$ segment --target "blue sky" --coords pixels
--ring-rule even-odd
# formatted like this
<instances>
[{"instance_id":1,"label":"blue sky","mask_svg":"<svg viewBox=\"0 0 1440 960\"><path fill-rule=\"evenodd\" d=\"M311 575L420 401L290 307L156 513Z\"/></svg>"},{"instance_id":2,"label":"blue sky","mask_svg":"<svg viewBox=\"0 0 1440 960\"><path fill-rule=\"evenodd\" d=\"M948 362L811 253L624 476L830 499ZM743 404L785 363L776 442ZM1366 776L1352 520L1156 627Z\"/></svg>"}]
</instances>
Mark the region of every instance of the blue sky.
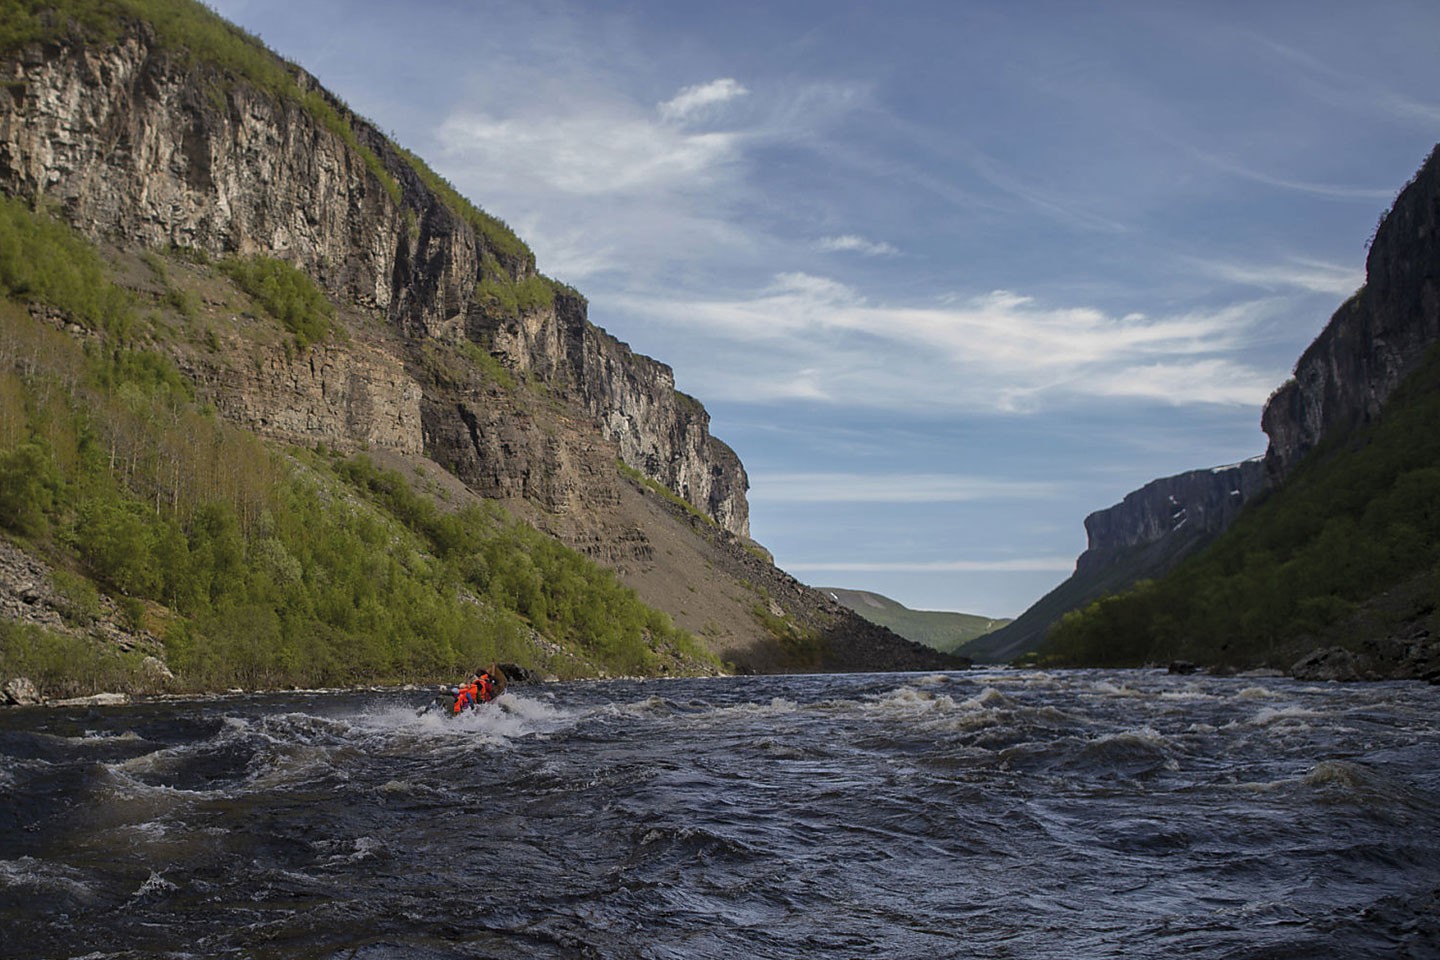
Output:
<instances>
[{"instance_id":1,"label":"blue sky","mask_svg":"<svg viewBox=\"0 0 1440 960\"><path fill-rule=\"evenodd\" d=\"M706 404L715 434L735 448L749 470L753 534L784 568L810 584L873 589L913 607L1012 617L1068 575L1085 544L1083 517L1158 477L1262 454L1260 407L1339 304L1362 283L1366 243L1382 213L1440 138L1440 5L1432 2L866 2L680 2L217 0L211 6L294 60L528 240L543 270L588 295L592 322L675 369L677 386Z\"/></svg>"}]
</instances>

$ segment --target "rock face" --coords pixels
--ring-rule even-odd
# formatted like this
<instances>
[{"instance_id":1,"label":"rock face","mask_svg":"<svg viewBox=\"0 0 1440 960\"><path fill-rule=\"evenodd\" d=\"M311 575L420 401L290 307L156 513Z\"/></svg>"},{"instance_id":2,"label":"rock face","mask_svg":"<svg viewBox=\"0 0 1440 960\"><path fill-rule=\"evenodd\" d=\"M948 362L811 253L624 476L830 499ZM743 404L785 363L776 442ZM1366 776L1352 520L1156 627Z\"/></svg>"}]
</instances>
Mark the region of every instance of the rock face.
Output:
<instances>
[{"instance_id":1,"label":"rock face","mask_svg":"<svg viewBox=\"0 0 1440 960\"><path fill-rule=\"evenodd\" d=\"M1176 561L1191 552L1198 543L1207 543L1231 524L1243 505L1270 485L1263 460L1258 458L1228 466L1197 470L1157 480L1127 495L1119 504L1086 516L1087 549L1077 560L1076 576L1089 576L1109 565L1122 553L1168 540L1187 546L1170 552ZM1152 570L1144 575L1156 575L1164 570Z\"/></svg>"},{"instance_id":2,"label":"rock face","mask_svg":"<svg viewBox=\"0 0 1440 960\"><path fill-rule=\"evenodd\" d=\"M281 257L320 281L332 298L378 312L414 345L428 339L481 341L506 365L580 401L631 466L671 488L731 532L748 537L747 479L736 456L708 433L708 416L699 404L675 390L670 368L632 352L586 320L584 298L569 295L517 318L489 318L476 299L486 260L517 282L534 276L533 257L492 241L434 191L406 157L298 69L291 68L301 93L324 105L339 120L327 123L297 98L275 95L166 50L148 24L139 24L112 45L33 44L0 63L0 192L55 203L68 220L95 238L153 247L183 246L214 255L263 253ZM326 443L341 450L367 444L411 453L426 449L421 383L407 375L404 358L346 345L316 348L307 356L270 359L235 382L233 371L217 371L216 404L257 430L291 441ZM504 488L536 489L533 469L540 459L513 463L503 458L485 467ZM547 482L574 485L579 478L556 477Z\"/></svg>"},{"instance_id":3,"label":"rock face","mask_svg":"<svg viewBox=\"0 0 1440 960\"><path fill-rule=\"evenodd\" d=\"M1154 481L1128 495L1118 504L1091 514L1085 519L1087 550L1079 556L1074 573L1009 625L965 646L962 652L979 660L1006 662L1039 646L1051 624L1069 611L1083 607L1104 594L1122 590L1142 579L1161 576L1187 557L1209 544L1232 523L1242 507L1271 484L1263 458L1256 458L1233 465L1192 471Z\"/></svg>"},{"instance_id":4,"label":"rock face","mask_svg":"<svg viewBox=\"0 0 1440 960\"><path fill-rule=\"evenodd\" d=\"M298 359L279 352L249 363L226 366L202 363L187 365L187 372L199 382L210 384L217 408L229 419L246 424L266 435L305 445L323 443L343 449L354 446L379 447L413 455L424 453L421 408L422 388L408 373L399 357L364 344L352 342L343 346L316 345Z\"/></svg>"},{"instance_id":5,"label":"rock face","mask_svg":"<svg viewBox=\"0 0 1440 960\"><path fill-rule=\"evenodd\" d=\"M1265 461L1274 479L1281 480L1328 434L1341 432L1374 420L1386 399L1440 337L1440 190L1440 151L1438 147L1403 191L1379 227L1368 254L1366 285L1341 307L1296 364L1294 375L1265 405L1261 426L1270 439Z\"/></svg>"}]
</instances>

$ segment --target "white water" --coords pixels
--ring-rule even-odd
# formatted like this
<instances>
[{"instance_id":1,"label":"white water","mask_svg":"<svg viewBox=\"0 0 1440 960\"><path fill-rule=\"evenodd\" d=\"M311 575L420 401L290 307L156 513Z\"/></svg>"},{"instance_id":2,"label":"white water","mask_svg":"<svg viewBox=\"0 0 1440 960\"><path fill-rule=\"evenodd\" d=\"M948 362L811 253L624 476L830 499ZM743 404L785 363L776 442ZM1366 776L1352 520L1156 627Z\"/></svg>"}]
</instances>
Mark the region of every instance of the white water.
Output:
<instances>
[{"instance_id":1,"label":"white water","mask_svg":"<svg viewBox=\"0 0 1440 960\"><path fill-rule=\"evenodd\" d=\"M805 677L571 684L511 689L499 706L455 720L417 712L422 694L318 694L0 713L0 955L15 957L851 957L1440 957L1440 691L1417 683L1343 686L1128 673L987 671L949 675Z\"/></svg>"}]
</instances>

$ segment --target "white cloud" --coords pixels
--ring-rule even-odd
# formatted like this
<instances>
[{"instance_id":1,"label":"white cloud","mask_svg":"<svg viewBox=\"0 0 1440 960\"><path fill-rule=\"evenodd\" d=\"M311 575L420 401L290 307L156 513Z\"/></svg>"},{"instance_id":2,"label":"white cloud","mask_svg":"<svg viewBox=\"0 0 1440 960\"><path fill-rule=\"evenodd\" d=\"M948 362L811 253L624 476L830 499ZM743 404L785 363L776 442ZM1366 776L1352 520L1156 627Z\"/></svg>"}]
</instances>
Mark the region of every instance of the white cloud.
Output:
<instances>
[{"instance_id":1,"label":"white cloud","mask_svg":"<svg viewBox=\"0 0 1440 960\"><path fill-rule=\"evenodd\" d=\"M752 489L752 499L773 502L930 503L1053 498L1059 494L1057 485L1045 482L1019 481L976 476L945 474L780 473L767 475Z\"/></svg>"},{"instance_id":2,"label":"white cloud","mask_svg":"<svg viewBox=\"0 0 1440 960\"><path fill-rule=\"evenodd\" d=\"M1242 359L1253 329L1274 311L1269 301L1245 302L1218 310L1153 318L1135 314L1115 316L1094 308L1049 306L1008 291L921 306L874 303L845 283L796 271L776 276L773 283L750 298L692 301L639 297L622 298L618 305L631 315L687 333L683 343L668 358L682 371L687 349L705 357L696 391L708 396L750 402L796 395L859 406L932 410L1040 411L1081 398L1128 398L1175 404L1260 405L1286 372L1258 370ZM804 392L791 392L788 386L800 370L806 371Z\"/></svg>"},{"instance_id":3,"label":"white cloud","mask_svg":"<svg viewBox=\"0 0 1440 960\"><path fill-rule=\"evenodd\" d=\"M619 195L660 192L714 181L726 165L737 159L737 136L721 132L688 133L634 113L619 104L588 104L572 112L535 117L498 119L483 113L459 113L444 121L438 135L444 154L474 170L497 187L483 191L492 196L519 188L537 191L552 190L571 195Z\"/></svg>"},{"instance_id":4,"label":"white cloud","mask_svg":"<svg viewBox=\"0 0 1440 960\"><path fill-rule=\"evenodd\" d=\"M1313 259L1295 257L1280 263L1264 264L1244 264L1210 261L1197 261L1200 267L1215 276L1233 283L1248 285L1270 290L1291 289L1344 298L1354 293L1365 281L1364 269L1352 266L1345 266Z\"/></svg>"},{"instance_id":5,"label":"white cloud","mask_svg":"<svg viewBox=\"0 0 1440 960\"><path fill-rule=\"evenodd\" d=\"M662 118L674 122L684 122L714 106L745 96L750 92L733 78L720 78L705 84L686 87L670 100L660 103L657 108Z\"/></svg>"},{"instance_id":6,"label":"white cloud","mask_svg":"<svg viewBox=\"0 0 1440 960\"><path fill-rule=\"evenodd\" d=\"M856 252L866 256L879 257L897 256L900 251L889 243L872 241L853 234L825 237L818 242L819 249L830 252Z\"/></svg>"}]
</instances>

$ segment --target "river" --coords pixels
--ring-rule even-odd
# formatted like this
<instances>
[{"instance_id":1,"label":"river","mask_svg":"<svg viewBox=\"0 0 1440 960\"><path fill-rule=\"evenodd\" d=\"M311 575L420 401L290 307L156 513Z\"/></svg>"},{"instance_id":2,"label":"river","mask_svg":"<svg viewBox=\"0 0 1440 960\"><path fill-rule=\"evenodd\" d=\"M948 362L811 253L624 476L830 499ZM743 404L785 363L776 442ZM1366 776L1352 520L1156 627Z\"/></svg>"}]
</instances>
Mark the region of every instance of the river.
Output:
<instances>
[{"instance_id":1,"label":"river","mask_svg":"<svg viewBox=\"0 0 1440 960\"><path fill-rule=\"evenodd\" d=\"M944 675L846 675L514 685L497 705L458 720L417 714L424 692L312 693L146 702L111 708L23 708L0 713L0 954L6 957L625 958L1312 958L1440 957L1440 689L1417 683L1342 685L1133 672L988 670Z\"/></svg>"}]
</instances>

